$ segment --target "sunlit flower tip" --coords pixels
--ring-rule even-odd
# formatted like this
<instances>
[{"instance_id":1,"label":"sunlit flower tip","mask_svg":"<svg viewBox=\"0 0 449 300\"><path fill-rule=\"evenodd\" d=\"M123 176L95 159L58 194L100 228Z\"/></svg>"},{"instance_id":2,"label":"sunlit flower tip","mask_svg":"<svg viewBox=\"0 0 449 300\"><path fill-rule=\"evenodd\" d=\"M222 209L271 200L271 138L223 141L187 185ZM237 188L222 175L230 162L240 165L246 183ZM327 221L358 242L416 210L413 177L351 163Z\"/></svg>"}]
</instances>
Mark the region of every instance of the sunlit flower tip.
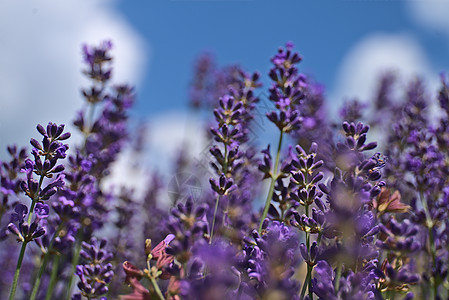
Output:
<instances>
[{"instance_id":1,"label":"sunlit flower tip","mask_svg":"<svg viewBox=\"0 0 449 300\"><path fill-rule=\"evenodd\" d=\"M216 192L217 194L222 195L226 195L228 194L236 188L236 186L235 186L232 178L228 178L223 174L222 174L219 179L217 183L216 179L210 178L209 182L210 182L212 190Z\"/></svg>"},{"instance_id":2,"label":"sunlit flower tip","mask_svg":"<svg viewBox=\"0 0 449 300\"><path fill-rule=\"evenodd\" d=\"M17 227L14 223L9 223L7 227L9 231L17 236L18 236L18 237L20 241L24 241L24 238L21 233Z\"/></svg>"}]
</instances>

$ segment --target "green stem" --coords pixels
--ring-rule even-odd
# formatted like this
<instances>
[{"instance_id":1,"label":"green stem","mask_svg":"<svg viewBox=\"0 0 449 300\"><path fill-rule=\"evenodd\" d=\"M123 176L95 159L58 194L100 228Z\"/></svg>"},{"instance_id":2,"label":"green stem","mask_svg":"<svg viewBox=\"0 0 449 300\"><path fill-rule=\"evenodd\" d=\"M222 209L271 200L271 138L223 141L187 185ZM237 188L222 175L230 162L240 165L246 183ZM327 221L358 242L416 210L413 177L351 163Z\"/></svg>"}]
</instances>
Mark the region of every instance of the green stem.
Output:
<instances>
[{"instance_id":1,"label":"green stem","mask_svg":"<svg viewBox=\"0 0 449 300\"><path fill-rule=\"evenodd\" d=\"M156 281L153 277L150 276L150 280L155 291L160 300L165 300L165 299Z\"/></svg>"},{"instance_id":2,"label":"green stem","mask_svg":"<svg viewBox=\"0 0 449 300\"><path fill-rule=\"evenodd\" d=\"M224 155L223 170L222 170L225 176L227 176L228 162L228 148L226 142L224 145Z\"/></svg>"},{"instance_id":3,"label":"green stem","mask_svg":"<svg viewBox=\"0 0 449 300\"><path fill-rule=\"evenodd\" d=\"M60 256L58 255L56 255L53 260L52 271L49 285L47 290L47 294L46 295L45 300L50 300L52 296L55 284L56 284L57 280L57 276L59 264Z\"/></svg>"},{"instance_id":4,"label":"green stem","mask_svg":"<svg viewBox=\"0 0 449 300\"><path fill-rule=\"evenodd\" d=\"M210 243L211 245L214 232L215 223L216 219L216 215L218 208L220 197L220 195L218 195L216 201L214 212L213 218L212 225L210 233L209 245Z\"/></svg>"},{"instance_id":5,"label":"green stem","mask_svg":"<svg viewBox=\"0 0 449 300\"><path fill-rule=\"evenodd\" d=\"M74 281L74 274L79 260L81 248L81 244L82 240L81 235L78 235L77 243L76 245L75 252L73 255L71 266L72 264L67 290L67 295L66 300L70 300Z\"/></svg>"},{"instance_id":6,"label":"green stem","mask_svg":"<svg viewBox=\"0 0 449 300\"><path fill-rule=\"evenodd\" d=\"M55 239L58 235L61 229L62 229L63 223L60 223L57 228L50 242L41 265L37 274L30 299L30 300L34 300L36 297L39 289L41 278L45 269L47 265L54 242Z\"/></svg>"},{"instance_id":7,"label":"green stem","mask_svg":"<svg viewBox=\"0 0 449 300\"><path fill-rule=\"evenodd\" d=\"M212 226L211 228L209 244L211 244L213 236L216 219L216 215L218 208L220 197L220 195L218 195L216 201L213 218L212 222ZM226 143L224 143L224 160L222 168L223 175L227 177L228 161L228 148Z\"/></svg>"},{"instance_id":8,"label":"green stem","mask_svg":"<svg viewBox=\"0 0 449 300\"><path fill-rule=\"evenodd\" d=\"M10 292L9 300L14 300L15 295L18 282L18 280L23 259L27 243L28 242L23 242L22 245L20 253L18 259L13 281Z\"/></svg>"},{"instance_id":9,"label":"green stem","mask_svg":"<svg viewBox=\"0 0 449 300\"><path fill-rule=\"evenodd\" d=\"M301 300L304 299L305 292L308 285L309 284L307 284L309 280L311 277L311 272L309 272L309 264L307 267L307 275L304 281L301 292L300 297Z\"/></svg>"},{"instance_id":10,"label":"green stem","mask_svg":"<svg viewBox=\"0 0 449 300\"><path fill-rule=\"evenodd\" d=\"M335 281L335 292L338 293L340 282L341 275L342 271L342 264L340 261L338 264L336 276Z\"/></svg>"},{"instance_id":11,"label":"green stem","mask_svg":"<svg viewBox=\"0 0 449 300\"><path fill-rule=\"evenodd\" d=\"M312 300L313 300L312 283L312 272L313 266L309 265L308 266L308 271L309 275L308 280L308 287L309 299Z\"/></svg>"},{"instance_id":12,"label":"green stem","mask_svg":"<svg viewBox=\"0 0 449 300\"><path fill-rule=\"evenodd\" d=\"M35 194L30 207L28 218L27 220L28 224L31 224L31 221L34 214L34 208L36 204L39 199L39 193L45 177L44 175L41 175L38 186L36 194ZM44 162L47 158L47 156L45 156L45 159Z\"/></svg>"},{"instance_id":13,"label":"green stem","mask_svg":"<svg viewBox=\"0 0 449 300\"><path fill-rule=\"evenodd\" d=\"M277 171L278 173L278 168L280 157L281 148L283 136L283 132L281 129L280 135L275 163L273 170L273 174L272 174L270 186L267 197L263 213L260 222L258 231L260 235L262 230L262 226L264 221L267 216L268 212L271 202L274 191L275 183L277 179L278 176Z\"/></svg>"},{"instance_id":14,"label":"green stem","mask_svg":"<svg viewBox=\"0 0 449 300\"><path fill-rule=\"evenodd\" d=\"M307 272L308 276L306 277L307 281L309 298L311 300L313 300L312 283L312 272L313 266L312 266L308 264L308 267ZM306 246L308 254L310 255L310 232L306 232ZM309 215L309 205L306 204L305 207L305 211L307 218ZM306 282L303 283L306 284Z\"/></svg>"}]
</instances>

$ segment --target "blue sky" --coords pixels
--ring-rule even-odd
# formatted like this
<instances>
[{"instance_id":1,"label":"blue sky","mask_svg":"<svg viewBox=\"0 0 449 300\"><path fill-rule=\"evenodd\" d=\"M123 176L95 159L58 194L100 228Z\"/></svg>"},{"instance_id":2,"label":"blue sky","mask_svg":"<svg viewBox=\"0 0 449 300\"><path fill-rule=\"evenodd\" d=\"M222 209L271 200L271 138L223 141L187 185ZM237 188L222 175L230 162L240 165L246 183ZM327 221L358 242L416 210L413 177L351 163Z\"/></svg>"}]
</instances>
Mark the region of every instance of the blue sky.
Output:
<instances>
[{"instance_id":1,"label":"blue sky","mask_svg":"<svg viewBox=\"0 0 449 300\"><path fill-rule=\"evenodd\" d=\"M335 90L337 71L350 49L366 36L380 32L386 34L410 34L427 54L434 69L441 71L449 69L447 40L442 32L425 28L413 19L407 1L307 0L289 0L277 1L269 0L237 1L195 1L181 0L177 1L155 0L146 2L138 1L120 1L118 9L122 11L130 23L144 39L150 48L149 65L139 90L138 114L155 114L169 110L186 108L188 84L192 76L193 63L198 54L206 50L214 53L220 64L241 63L248 71L258 70L265 74L269 68L269 59L279 46L290 40L294 42L304 59L301 67L303 71L315 77L317 81L324 83L328 90Z\"/></svg>"}]
</instances>

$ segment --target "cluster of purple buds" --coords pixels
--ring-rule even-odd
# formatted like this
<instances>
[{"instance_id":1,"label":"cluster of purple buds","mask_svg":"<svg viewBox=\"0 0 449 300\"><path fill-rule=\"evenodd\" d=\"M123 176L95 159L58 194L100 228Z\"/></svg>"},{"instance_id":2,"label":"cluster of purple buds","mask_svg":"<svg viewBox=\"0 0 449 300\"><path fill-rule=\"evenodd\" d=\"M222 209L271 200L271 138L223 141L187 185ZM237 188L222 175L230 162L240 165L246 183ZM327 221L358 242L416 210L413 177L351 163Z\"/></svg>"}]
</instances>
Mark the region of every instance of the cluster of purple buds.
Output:
<instances>
[{"instance_id":1,"label":"cluster of purple buds","mask_svg":"<svg viewBox=\"0 0 449 300\"><path fill-rule=\"evenodd\" d=\"M166 228L175 236L175 240L170 244L170 248L167 248L167 252L175 257L179 262L184 263L188 261L192 255L192 247L196 241L201 240L207 241L209 237L209 224L206 217L207 205L199 205L195 206L192 199L188 198L185 204L179 202L176 207L171 210L171 215Z\"/></svg>"},{"instance_id":2,"label":"cluster of purple buds","mask_svg":"<svg viewBox=\"0 0 449 300\"><path fill-rule=\"evenodd\" d=\"M238 150L238 146L245 138L244 130L240 121L240 116L242 112L243 104L237 101L231 96L225 95L219 100L220 107L214 110L215 117L217 122L217 128L211 128L211 132L216 142L224 145L224 152L217 146L211 147L210 152L216 159L217 163L212 162L211 164L217 173L234 173L235 171L240 165L238 160L241 156Z\"/></svg>"},{"instance_id":3,"label":"cluster of purple buds","mask_svg":"<svg viewBox=\"0 0 449 300\"><path fill-rule=\"evenodd\" d=\"M211 187L213 191L217 193L219 195L227 195L233 191L236 187L234 183L232 178L227 178L223 173L219 178L218 182L212 178L210 180Z\"/></svg>"},{"instance_id":4,"label":"cluster of purple buds","mask_svg":"<svg viewBox=\"0 0 449 300\"><path fill-rule=\"evenodd\" d=\"M30 224L24 220L28 213L28 207L22 204L17 204L14 209L15 212L11 214L11 222L8 226L8 230L14 234L18 237L17 241L27 243L33 241L38 238L42 237L46 232L45 228L40 225L40 221L47 218L49 213L49 208L47 204L37 203L34 209L35 215L35 220ZM16 221L19 224L16 227Z\"/></svg>"},{"instance_id":5,"label":"cluster of purple buds","mask_svg":"<svg viewBox=\"0 0 449 300\"><path fill-rule=\"evenodd\" d=\"M112 58L109 52L112 48L112 43L109 41L105 41L98 47L90 47L84 44L83 48L84 60L88 67L84 72L88 77L100 83L104 83L106 81L110 79L112 73L112 69L110 65ZM88 99L91 100L88 102L94 103L100 101L97 96L102 92L92 89L90 92L90 95L88 91L83 91Z\"/></svg>"},{"instance_id":6,"label":"cluster of purple buds","mask_svg":"<svg viewBox=\"0 0 449 300\"><path fill-rule=\"evenodd\" d=\"M61 164L57 165L58 160L65 158L68 145L64 145L60 141L68 139L71 133L63 133L64 125L59 126L53 123L49 123L46 129L39 124L36 129L43 135L42 146L36 139L31 139L31 143L34 147L31 152L34 157L34 161L28 158L22 171L27 174L27 180L21 182L21 188L32 201L29 214L28 207L22 204L17 204L12 215L11 222L8 226L9 230L18 236L21 242L27 243L45 234L45 229L39 226L40 221L48 217L49 209L48 205L41 202L47 200L59 190L64 184L64 176L58 173L62 172L65 167ZM55 179L43 188L42 187L45 178L53 178L54 174L58 174ZM39 180L34 179L33 174L39 175ZM34 222L30 224L33 214L35 214ZM28 215L27 221L23 220ZM18 226L14 225L17 221Z\"/></svg>"},{"instance_id":7,"label":"cluster of purple buds","mask_svg":"<svg viewBox=\"0 0 449 300\"><path fill-rule=\"evenodd\" d=\"M180 283L181 290L180 295L185 299L205 299L218 300L224 297L229 297L233 299L239 296L237 289L241 281L240 273L235 267L238 261L238 253L236 248L224 239L217 239L211 244L202 242L195 245L193 249L193 255L190 263L188 264L184 279Z\"/></svg>"},{"instance_id":8,"label":"cluster of purple buds","mask_svg":"<svg viewBox=\"0 0 449 300\"><path fill-rule=\"evenodd\" d=\"M263 226L264 235L260 235L255 229L252 233L253 240L246 238L246 245L243 250L244 256L242 263L243 274L245 275L242 285L242 289L250 298L271 299L271 297L277 297L277 299L299 299L298 295L300 284L294 279L295 268L299 262L300 255L299 250L299 240L296 234L290 230L290 228L284 224L276 221L270 223L266 221Z\"/></svg>"},{"instance_id":9,"label":"cluster of purple buds","mask_svg":"<svg viewBox=\"0 0 449 300\"><path fill-rule=\"evenodd\" d=\"M317 143L312 143L308 153L299 145L296 146L297 158L294 158L291 162L291 177L290 181L297 187L296 193L291 194L293 200L298 202L303 206L308 206L315 202L315 200L321 197L322 193L317 190L317 184L324 178L324 174L318 171L323 165L323 160L316 160L317 150Z\"/></svg>"},{"instance_id":10,"label":"cluster of purple buds","mask_svg":"<svg viewBox=\"0 0 449 300\"><path fill-rule=\"evenodd\" d=\"M49 184L45 188L41 189L44 178L52 178L55 174L60 173L64 170L64 166L61 164L57 165L58 160L66 157L66 152L69 146L60 142L67 139L70 137L70 133L63 133L64 125L59 126L53 123L49 123L46 129L40 125L37 126L37 130L43 135L42 146L36 139L31 139L30 143L34 147L31 152L34 157L34 161L30 159L25 160L25 166L23 169L27 176L27 180L22 182L21 186L26 195L34 201L47 200L53 195L64 185L64 176L60 174ZM33 173L40 176L39 182L33 178L33 177ZM41 156L43 156L43 160L42 162Z\"/></svg>"},{"instance_id":11,"label":"cluster of purple buds","mask_svg":"<svg viewBox=\"0 0 449 300\"><path fill-rule=\"evenodd\" d=\"M80 207L76 205L74 201L70 200L63 196L60 196L52 202L52 207L55 213L53 217L49 223L50 223L55 230L53 234L57 234L54 238L54 243L52 247L60 252L66 251L70 249L75 242L76 235L80 226L79 221L80 211ZM50 246L50 241L48 241L48 245Z\"/></svg>"},{"instance_id":12,"label":"cluster of purple buds","mask_svg":"<svg viewBox=\"0 0 449 300\"><path fill-rule=\"evenodd\" d=\"M293 211L292 214L294 218L290 220L290 224L304 232L315 234L320 233L325 233L325 217L324 213L320 210L313 207L311 216L306 216L305 214L301 214L296 211Z\"/></svg>"},{"instance_id":13,"label":"cluster of purple buds","mask_svg":"<svg viewBox=\"0 0 449 300\"><path fill-rule=\"evenodd\" d=\"M369 126L365 125L361 122L355 123L349 123L345 121L342 126L344 131L345 137L346 135L345 143L341 143L337 144L337 149L338 147L339 152L346 152L350 151L355 152L361 152L371 150L377 147L377 143L373 142L366 144L365 143L367 139L366 135L369 130Z\"/></svg>"},{"instance_id":14,"label":"cluster of purple buds","mask_svg":"<svg viewBox=\"0 0 449 300\"><path fill-rule=\"evenodd\" d=\"M290 182L291 190L289 194L291 205L291 209L287 212L287 216L295 216L289 223L293 226L298 228L302 231L308 233L320 233L324 224L324 216L323 212L325 208L321 200L323 194L318 188L318 183L324 178L324 174L318 170L323 166L323 160L316 160L317 144L312 143L308 154L300 145L296 146L297 155L292 160L290 166ZM313 207L311 216L308 208L316 202L319 209ZM301 215L298 210L299 206L304 207L306 213Z\"/></svg>"},{"instance_id":15,"label":"cluster of purple buds","mask_svg":"<svg viewBox=\"0 0 449 300\"><path fill-rule=\"evenodd\" d=\"M82 248L80 255L85 261L85 263L76 267L76 274L79 276L80 280L78 284L81 294L74 295L72 299L77 300L83 296L89 299L105 299L105 297L101 297L108 292L108 283L111 281L114 274L112 266L109 262L112 258L112 253L105 249L106 243L106 239L97 240L94 236L89 243L82 242Z\"/></svg>"},{"instance_id":16,"label":"cluster of purple buds","mask_svg":"<svg viewBox=\"0 0 449 300\"><path fill-rule=\"evenodd\" d=\"M289 132L299 129L301 122L301 117L299 111L299 107L304 97L304 90L307 86L305 76L299 73L296 66L302 59L298 53L292 51L293 47L293 43L287 43L285 49L279 48L278 53L270 60L274 65L270 71L269 75L273 83L269 90L270 94L269 99L274 102L276 107L279 111L273 111L267 114L268 119L276 125L281 132Z\"/></svg>"},{"instance_id":17,"label":"cluster of purple buds","mask_svg":"<svg viewBox=\"0 0 449 300\"><path fill-rule=\"evenodd\" d=\"M241 145L248 141L249 135L250 122L253 118L252 113L256 104L259 100L254 94L254 90L260 86L259 79L259 74L255 73L251 76L241 71L239 78L235 85L229 89L229 93L220 98L218 108L214 110L217 127L211 128L211 132L214 138L220 145L214 145L210 148L210 152L216 160L210 164L220 179L210 179L212 190L218 194L215 204L210 203L209 208L215 207L212 218L211 238L212 238L216 219L223 220L227 212L235 210L236 214L229 219L231 224L236 227L240 227L242 212L240 208L251 205L247 202L250 200L241 193L232 196L232 192L237 189L237 185L243 186L247 186L253 177L251 173L243 170L244 163L249 163L253 160L252 149L241 149ZM226 212L222 200L220 205L220 197L225 196L228 201ZM221 224L225 222L218 222Z\"/></svg>"},{"instance_id":18,"label":"cluster of purple buds","mask_svg":"<svg viewBox=\"0 0 449 300\"><path fill-rule=\"evenodd\" d=\"M338 277L334 270L327 261L322 260L318 261L314 269L315 273L315 276L312 282L312 290L317 295L319 300L335 300L340 299L345 300L358 299L371 300L382 299L378 291L377 292L375 281L381 277L382 275L372 263L367 264L362 270L356 273L350 270L348 271L346 276Z\"/></svg>"},{"instance_id":19,"label":"cluster of purple buds","mask_svg":"<svg viewBox=\"0 0 449 300\"><path fill-rule=\"evenodd\" d=\"M99 218L95 218L96 214L95 208L96 206L94 199L98 194L98 190L96 186L96 178L90 174L93 165L92 160L92 156L85 158L78 150L75 154L68 157L68 169L65 173L66 187L60 194L57 201L53 204L58 216L61 221L65 220L79 223L87 227L97 228L100 227Z\"/></svg>"},{"instance_id":20,"label":"cluster of purple buds","mask_svg":"<svg viewBox=\"0 0 449 300\"><path fill-rule=\"evenodd\" d=\"M392 251L399 252L403 254L406 254L410 252L415 252L421 249L421 245L420 240L418 235L420 230L419 226L413 224L407 219L400 222L393 217L391 217L385 225L381 224L379 225L380 231L379 239L377 240L376 244L379 248Z\"/></svg>"},{"instance_id":21,"label":"cluster of purple buds","mask_svg":"<svg viewBox=\"0 0 449 300\"><path fill-rule=\"evenodd\" d=\"M408 292L410 284L411 285L416 284L420 281L420 277L414 270L410 268L410 265L403 266L401 262L397 262L392 266L386 259L381 266L383 273L379 280L380 284L380 291L389 291ZM412 299L414 294L410 292L407 294L405 299Z\"/></svg>"}]
</instances>

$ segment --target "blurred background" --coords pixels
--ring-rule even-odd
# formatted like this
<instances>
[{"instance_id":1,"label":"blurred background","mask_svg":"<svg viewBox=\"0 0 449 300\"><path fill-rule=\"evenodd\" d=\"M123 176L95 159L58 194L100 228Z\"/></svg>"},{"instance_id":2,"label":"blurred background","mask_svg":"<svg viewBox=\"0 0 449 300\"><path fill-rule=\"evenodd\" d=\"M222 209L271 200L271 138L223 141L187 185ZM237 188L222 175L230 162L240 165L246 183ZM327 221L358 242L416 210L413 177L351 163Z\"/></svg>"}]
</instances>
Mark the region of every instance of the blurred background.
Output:
<instances>
[{"instance_id":1,"label":"blurred background","mask_svg":"<svg viewBox=\"0 0 449 300\"><path fill-rule=\"evenodd\" d=\"M35 127L37 123L46 124L50 121L69 124L83 104L79 89L87 85L81 73L82 63L81 47L83 43L98 44L107 38L113 41L115 63L114 82L126 82L136 86L137 102L132 112L134 122L147 124L147 155L143 157L141 166L164 170L181 146L197 156L208 146L202 142L201 133L205 131L203 118L189 109L189 85L192 81L195 61L205 51L213 55L219 67L237 63L249 72L260 71L266 89L269 82L266 75L270 66L269 58L288 41L292 41L303 56L302 71L324 85L329 109L334 110L346 99L358 98L363 102L370 102L378 77L389 70L396 71L402 84L418 75L431 86L430 92L435 95L440 73L449 70L449 0L201 0L116 0L1 0L0 5L0 141L2 158L7 144L28 145L29 138L36 135ZM129 163L126 152L116 168L121 177L136 180L142 176L137 173L125 171ZM270 128L262 138L270 142Z\"/></svg>"}]
</instances>

